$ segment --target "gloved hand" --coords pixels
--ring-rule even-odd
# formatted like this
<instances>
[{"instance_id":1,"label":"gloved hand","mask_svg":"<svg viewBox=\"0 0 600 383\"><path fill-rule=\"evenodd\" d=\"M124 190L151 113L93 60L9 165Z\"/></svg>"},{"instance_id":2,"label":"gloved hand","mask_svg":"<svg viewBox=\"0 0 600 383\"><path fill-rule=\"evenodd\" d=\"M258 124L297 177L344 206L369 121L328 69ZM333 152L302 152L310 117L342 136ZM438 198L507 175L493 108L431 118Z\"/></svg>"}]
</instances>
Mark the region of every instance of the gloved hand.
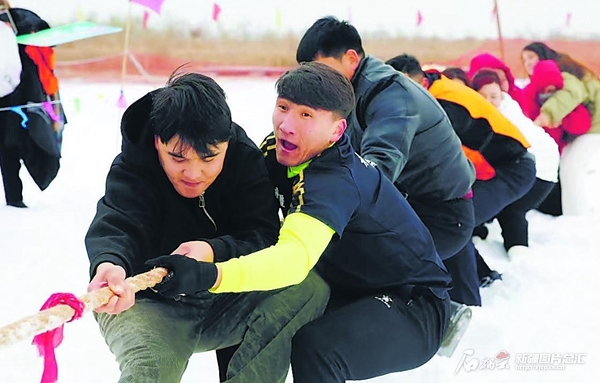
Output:
<instances>
[{"instance_id":1,"label":"gloved hand","mask_svg":"<svg viewBox=\"0 0 600 383\"><path fill-rule=\"evenodd\" d=\"M169 272L162 282L156 285L153 289L159 292L162 296L175 297L182 295L191 295L212 288L216 281L218 272L216 265L212 263L196 261L197 260L178 254L161 256L147 261L144 264L150 269L157 267L165 267Z\"/></svg>"}]
</instances>

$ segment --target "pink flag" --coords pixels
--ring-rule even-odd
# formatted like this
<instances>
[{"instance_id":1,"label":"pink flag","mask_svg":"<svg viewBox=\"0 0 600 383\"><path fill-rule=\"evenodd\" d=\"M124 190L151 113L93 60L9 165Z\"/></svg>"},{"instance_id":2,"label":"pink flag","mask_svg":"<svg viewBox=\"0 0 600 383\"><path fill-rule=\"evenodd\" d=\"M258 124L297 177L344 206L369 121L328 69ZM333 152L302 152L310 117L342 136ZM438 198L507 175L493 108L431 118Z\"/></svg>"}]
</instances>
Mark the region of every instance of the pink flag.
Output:
<instances>
[{"instance_id":1,"label":"pink flag","mask_svg":"<svg viewBox=\"0 0 600 383\"><path fill-rule=\"evenodd\" d=\"M161 8L165 0L130 0L131 2L139 4L159 14L161 13Z\"/></svg>"},{"instance_id":2,"label":"pink flag","mask_svg":"<svg viewBox=\"0 0 600 383\"><path fill-rule=\"evenodd\" d=\"M496 19L498 15L498 9L497 4L495 4L492 10L491 15L492 20L496 20Z\"/></svg>"},{"instance_id":3,"label":"pink flag","mask_svg":"<svg viewBox=\"0 0 600 383\"><path fill-rule=\"evenodd\" d=\"M567 27L569 27L571 23L572 17L572 12L569 11L566 16L566 18L565 23Z\"/></svg>"},{"instance_id":4,"label":"pink flag","mask_svg":"<svg viewBox=\"0 0 600 383\"><path fill-rule=\"evenodd\" d=\"M118 99L116 104L118 108L125 109L128 107L128 103L126 99L125 100L124 92L122 89L120 92L120 95Z\"/></svg>"},{"instance_id":5,"label":"pink flag","mask_svg":"<svg viewBox=\"0 0 600 383\"><path fill-rule=\"evenodd\" d=\"M212 18L214 21L218 21L218 18L221 11L221 7L215 2L213 5Z\"/></svg>"},{"instance_id":6,"label":"pink flag","mask_svg":"<svg viewBox=\"0 0 600 383\"><path fill-rule=\"evenodd\" d=\"M423 16L421 11L419 9L417 12L416 25L419 26L423 23Z\"/></svg>"},{"instance_id":7,"label":"pink flag","mask_svg":"<svg viewBox=\"0 0 600 383\"><path fill-rule=\"evenodd\" d=\"M144 10L143 19L143 29L147 29L148 25L148 21L150 16L150 13L146 10Z\"/></svg>"}]
</instances>

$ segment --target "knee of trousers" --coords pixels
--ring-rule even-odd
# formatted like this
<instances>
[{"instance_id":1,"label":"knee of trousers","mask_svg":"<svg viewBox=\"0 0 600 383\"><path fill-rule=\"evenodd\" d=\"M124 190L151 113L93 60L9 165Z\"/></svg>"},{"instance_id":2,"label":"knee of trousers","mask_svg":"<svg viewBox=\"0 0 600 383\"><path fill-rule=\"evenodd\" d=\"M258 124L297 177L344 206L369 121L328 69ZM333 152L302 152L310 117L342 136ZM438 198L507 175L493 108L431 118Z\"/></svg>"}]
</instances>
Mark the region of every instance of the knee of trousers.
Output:
<instances>
[{"instance_id":1,"label":"knee of trousers","mask_svg":"<svg viewBox=\"0 0 600 383\"><path fill-rule=\"evenodd\" d=\"M180 378L187 364L191 351L182 348L169 342L167 333L158 334L165 336L142 335L134 330L135 324L119 322L114 315L94 313L102 334L110 350L114 354L124 377L130 375L150 378L155 377L157 382L176 381L171 379Z\"/></svg>"},{"instance_id":2,"label":"knee of trousers","mask_svg":"<svg viewBox=\"0 0 600 383\"><path fill-rule=\"evenodd\" d=\"M290 339L292 334L305 324L321 316L325 310L328 302L330 293L329 286L315 273L312 271L302 283L286 288L267 298L255 309L250 319L251 327L260 328L264 338L273 337L283 331L290 334Z\"/></svg>"},{"instance_id":3,"label":"knee of trousers","mask_svg":"<svg viewBox=\"0 0 600 383\"><path fill-rule=\"evenodd\" d=\"M320 277L318 273L311 271L303 282L296 287L301 290L305 290L304 294L307 300L307 309L315 311L315 317L322 315L329 300L330 294L330 286Z\"/></svg>"},{"instance_id":4,"label":"knee of trousers","mask_svg":"<svg viewBox=\"0 0 600 383\"><path fill-rule=\"evenodd\" d=\"M335 339L324 337L322 332L318 331L312 331L310 324L300 329L295 335L292 340L291 359L292 370L295 376L308 377L315 375L319 376L327 370L327 375L346 376L348 371L343 359L340 358L339 350L336 349L337 343ZM309 381L305 378L304 381Z\"/></svg>"}]
</instances>

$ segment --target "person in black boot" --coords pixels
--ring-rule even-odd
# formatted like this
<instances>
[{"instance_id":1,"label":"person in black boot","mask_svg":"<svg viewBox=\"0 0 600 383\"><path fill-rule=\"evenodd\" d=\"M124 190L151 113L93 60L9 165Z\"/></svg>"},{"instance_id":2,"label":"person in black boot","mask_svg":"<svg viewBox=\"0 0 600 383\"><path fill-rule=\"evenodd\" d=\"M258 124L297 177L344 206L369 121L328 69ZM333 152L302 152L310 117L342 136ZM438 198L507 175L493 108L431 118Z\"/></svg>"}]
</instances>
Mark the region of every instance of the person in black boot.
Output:
<instances>
[{"instance_id":1,"label":"person in black boot","mask_svg":"<svg viewBox=\"0 0 600 383\"><path fill-rule=\"evenodd\" d=\"M60 165L59 133L57 129L62 129L66 120L58 95L58 81L55 76L52 65L54 52L52 47L27 46L18 44L17 48L22 67L19 83L12 92L0 98L0 108L11 108L10 111L0 111L0 166L7 205L22 208L27 207L23 201L23 186L19 174L22 161L34 181L41 190L45 190L57 175ZM14 28L17 35L29 34L50 28L47 22L31 11L21 8L9 8L0 14L0 21ZM53 121L41 105L42 102L54 102L56 114L60 116L61 121ZM33 107L26 104L37 104Z\"/></svg>"}]
</instances>

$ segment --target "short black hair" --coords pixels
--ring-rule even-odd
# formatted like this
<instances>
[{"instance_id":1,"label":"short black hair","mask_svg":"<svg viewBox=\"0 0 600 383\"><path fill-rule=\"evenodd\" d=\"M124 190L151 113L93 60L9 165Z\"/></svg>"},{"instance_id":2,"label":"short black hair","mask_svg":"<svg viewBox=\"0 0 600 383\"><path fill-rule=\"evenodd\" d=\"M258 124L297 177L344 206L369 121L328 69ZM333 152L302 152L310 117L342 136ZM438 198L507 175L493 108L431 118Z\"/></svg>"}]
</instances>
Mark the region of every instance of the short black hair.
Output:
<instances>
[{"instance_id":1,"label":"short black hair","mask_svg":"<svg viewBox=\"0 0 600 383\"><path fill-rule=\"evenodd\" d=\"M177 135L180 141L179 146L182 150L189 145L201 156L212 155L212 148L220 143L229 141L233 134L231 114L224 90L210 77L197 73L181 73L178 68L170 77L165 87L159 89L153 92L153 101L150 116L154 129L154 134L165 144Z\"/></svg>"},{"instance_id":2,"label":"short black hair","mask_svg":"<svg viewBox=\"0 0 600 383\"><path fill-rule=\"evenodd\" d=\"M345 118L353 111L355 104L355 97L353 87L349 81L344 75L324 64L316 62L308 62L302 64L295 68L286 72L276 82L276 86L277 96L299 105L305 105L314 109L331 111L341 118Z\"/></svg>"},{"instance_id":3,"label":"short black hair","mask_svg":"<svg viewBox=\"0 0 600 383\"><path fill-rule=\"evenodd\" d=\"M470 82L468 78L467 74L462 68L458 67L449 67L447 68L441 72L442 74L450 79L458 79L464 83L465 85L470 86Z\"/></svg>"},{"instance_id":4,"label":"short black hair","mask_svg":"<svg viewBox=\"0 0 600 383\"><path fill-rule=\"evenodd\" d=\"M406 74L409 76L424 75L424 71L423 71L420 63L416 57L405 53L389 59L385 63L391 66L398 71Z\"/></svg>"},{"instance_id":5,"label":"short black hair","mask_svg":"<svg viewBox=\"0 0 600 383\"><path fill-rule=\"evenodd\" d=\"M362 40L356 28L346 21L342 21L332 16L327 16L316 21L305 33L301 39L297 48L296 59L298 63L314 61L318 56L339 58L345 54L349 49L355 50L361 57L364 56L364 50L362 46Z\"/></svg>"}]
</instances>

